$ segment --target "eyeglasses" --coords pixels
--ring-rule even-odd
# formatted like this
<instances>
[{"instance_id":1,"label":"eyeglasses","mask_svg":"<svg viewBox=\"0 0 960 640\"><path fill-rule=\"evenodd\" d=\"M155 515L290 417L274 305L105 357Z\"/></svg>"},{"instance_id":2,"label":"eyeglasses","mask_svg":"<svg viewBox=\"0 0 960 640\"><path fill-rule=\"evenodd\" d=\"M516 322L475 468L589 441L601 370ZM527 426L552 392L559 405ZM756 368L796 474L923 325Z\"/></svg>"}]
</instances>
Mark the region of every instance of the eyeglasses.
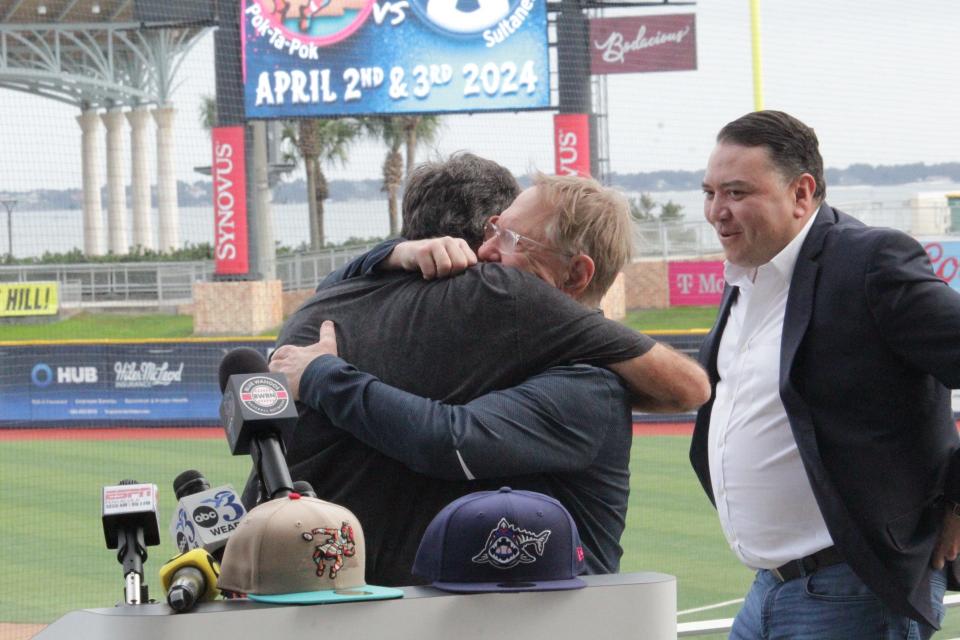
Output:
<instances>
[{"instance_id":1,"label":"eyeglasses","mask_svg":"<svg viewBox=\"0 0 960 640\"><path fill-rule=\"evenodd\" d=\"M551 252L566 257L572 257L576 254L552 247L511 230L503 227L493 222L489 221L485 224L484 231L484 242L497 238L499 251L506 253L515 253L519 247L524 248Z\"/></svg>"}]
</instances>

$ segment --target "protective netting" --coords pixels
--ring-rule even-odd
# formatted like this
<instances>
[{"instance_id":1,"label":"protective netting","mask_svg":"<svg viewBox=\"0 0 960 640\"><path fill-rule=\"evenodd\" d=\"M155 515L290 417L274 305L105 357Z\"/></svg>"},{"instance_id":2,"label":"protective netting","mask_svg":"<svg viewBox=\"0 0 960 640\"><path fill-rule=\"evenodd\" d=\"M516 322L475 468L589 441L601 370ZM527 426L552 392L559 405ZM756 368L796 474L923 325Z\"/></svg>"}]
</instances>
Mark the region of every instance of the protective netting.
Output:
<instances>
[{"instance_id":1,"label":"protective netting","mask_svg":"<svg viewBox=\"0 0 960 640\"><path fill-rule=\"evenodd\" d=\"M633 7L536 0L245 0L217 3L192 0L1 0L0 14L0 441L0 499L1 563L9 570L0 584L0 635L22 633L1 623L48 623L71 609L112 605L122 598L120 568L104 545L98 513L101 487L131 477L161 487L161 547L151 548L146 577L155 598L162 595L156 569L175 551L166 529L175 503L169 483L183 469L200 468L214 484L243 485L250 460L231 456L218 434L191 429L218 425L216 367L226 350L246 344L266 352L281 323L326 274L397 231L405 177L416 163L464 150L501 162L525 184L531 172L589 172L632 198L635 261L627 268L615 309L692 304L668 278L700 287L696 305L716 305L719 244L702 218L701 177L718 128L755 107L749 2L729 0ZM955 284L960 248L960 173L955 68L960 5L942 0L914 6L891 2L767 4L761 10L763 104L793 113L816 128L826 160L829 202L871 223L902 228L924 240L939 275ZM687 430L639 428L633 447L633 482L621 570L655 570L679 576L679 610L699 608L741 597L751 576L732 556L686 460ZM731 616L735 605L699 612L680 620ZM200 285L227 282L242 288L211 293ZM700 341L696 334L680 346L693 354ZM278 280L272 294L257 287Z\"/></svg>"}]
</instances>

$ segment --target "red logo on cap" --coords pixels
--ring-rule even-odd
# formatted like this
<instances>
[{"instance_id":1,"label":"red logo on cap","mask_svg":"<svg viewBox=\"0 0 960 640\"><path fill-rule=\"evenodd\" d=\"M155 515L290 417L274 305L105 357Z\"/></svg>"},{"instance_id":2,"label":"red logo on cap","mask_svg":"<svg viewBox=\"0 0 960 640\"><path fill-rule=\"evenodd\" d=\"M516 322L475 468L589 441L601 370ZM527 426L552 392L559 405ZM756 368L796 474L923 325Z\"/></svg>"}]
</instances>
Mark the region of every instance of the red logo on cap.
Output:
<instances>
[{"instance_id":1,"label":"red logo on cap","mask_svg":"<svg viewBox=\"0 0 960 640\"><path fill-rule=\"evenodd\" d=\"M584 560L584 552L582 547L580 546L579 545L576 549L576 553L578 561L581 562Z\"/></svg>"}]
</instances>

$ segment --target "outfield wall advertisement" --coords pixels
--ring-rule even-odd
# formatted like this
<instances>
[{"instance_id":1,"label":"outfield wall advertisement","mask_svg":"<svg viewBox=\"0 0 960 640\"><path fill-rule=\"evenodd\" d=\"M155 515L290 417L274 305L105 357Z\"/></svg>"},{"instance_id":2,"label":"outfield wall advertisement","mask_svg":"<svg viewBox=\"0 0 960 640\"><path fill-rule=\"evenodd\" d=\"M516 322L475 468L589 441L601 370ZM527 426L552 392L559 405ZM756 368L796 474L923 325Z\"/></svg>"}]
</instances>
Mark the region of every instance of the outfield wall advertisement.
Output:
<instances>
[{"instance_id":1,"label":"outfield wall advertisement","mask_svg":"<svg viewBox=\"0 0 960 640\"><path fill-rule=\"evenodd\" d=\"M960 241L929 241L922 244L930 259L932 267L936 275L947 283L953 289L960 291Z\"/></svg>"},{"instance_id":2,"label":"outfield wall advertisement","mask_svg":"<svg viewBox=\"0 0 960 640\"><path fill-rule=\"evenodd\" d=\"M459 0L245 0L241 5L245 106L247 118L270 118L437 112L461 112L549 108L550 103L546 0L473 0L466 9Z\"/></svg>"},{"instance_id":3,"label":"outfield wall advertisement","mask_svg":"<svg viewBox=\"0 0 960 640\"><path fill-rule=\"evenodd\" d=\"M0 359L7 364L0 379L0 427L95 426L152 423L160 425L212 425L220 423L218 412L221 395L218 382L218 365L228 351L240 346L251 346L266 354L273 341L203 341L205 342L34 345L0 346Z\"/></svg>"},{"instance_id":4,"label":"outfield wall advertisement","mask_svg":"<svg viewBox=\"0 0 960 640\"><path fill-rule=\"evenodd\" d=\"M59 284L55 282L20 282L0 284L0 317L19 317L45 315L57 315L59 308Z\"/></svg>"}]
</instances>

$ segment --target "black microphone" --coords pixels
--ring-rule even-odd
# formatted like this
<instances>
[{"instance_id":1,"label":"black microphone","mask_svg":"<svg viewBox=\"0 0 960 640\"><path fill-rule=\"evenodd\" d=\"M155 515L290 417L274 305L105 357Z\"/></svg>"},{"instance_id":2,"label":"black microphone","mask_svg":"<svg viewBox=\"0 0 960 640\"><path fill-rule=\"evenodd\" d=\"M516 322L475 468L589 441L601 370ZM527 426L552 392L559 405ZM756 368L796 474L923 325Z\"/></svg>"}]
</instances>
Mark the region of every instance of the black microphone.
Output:
<instances>
[{"instance_id":1,"label":"black microphone","mask_svg":"<svg viewBox=\"0 0 960 640\"><path fill-rule=\"evenodd\" d=\"M170 534L180 553L199 548L211 554L218 562L222 560L223 550L229 537L246 513L239 496L230 484L212 488L203 474L195 470L187 470L178 475L173 482L174 493L178 500L170 525Z\"/></svg>"},{"instance_id":2,"label":"black microphone","mask_svg":"<svg viewBox=\"0 0 960 640\"><path fill-rule=\"evenodd\" d=\"M302 496L316 498L318 497L312 486L309 482L301 480L293 482L293 491Z\"/></svg>"},{"instance_id":3,"label":"black microphone","mask_svg":"<svg viewBox=\"0 0 960 640\"><path fill-rule=\"evenodd\" d=\"M285 460L283 443L291 440L299 416L287 386L286 375L270 373L265 358L254 349L243 347L230 351L222 360L219 369L219 379L223 397L220 408L220 416L232 455L251 454L256 471L269 499L285 496L293 490L293 483Z\"/></svg>"},{"instance_id":4,"label":"black microphone","mask_svg":"<svg viewBox=\"0 0 960 640\"><path fill-rule=\"evenodd\" d=\"M102 487L102 520L107 549L118 549L117 559L123 567L125 580L124 603L129 604L139 604L149 601L148 587L143 581L143 564L148 558L146 547L159 545L159 525L157 511L157 485L139 483L134 480L123 480L117 485Z\"/></svg>"}]
</instances>

